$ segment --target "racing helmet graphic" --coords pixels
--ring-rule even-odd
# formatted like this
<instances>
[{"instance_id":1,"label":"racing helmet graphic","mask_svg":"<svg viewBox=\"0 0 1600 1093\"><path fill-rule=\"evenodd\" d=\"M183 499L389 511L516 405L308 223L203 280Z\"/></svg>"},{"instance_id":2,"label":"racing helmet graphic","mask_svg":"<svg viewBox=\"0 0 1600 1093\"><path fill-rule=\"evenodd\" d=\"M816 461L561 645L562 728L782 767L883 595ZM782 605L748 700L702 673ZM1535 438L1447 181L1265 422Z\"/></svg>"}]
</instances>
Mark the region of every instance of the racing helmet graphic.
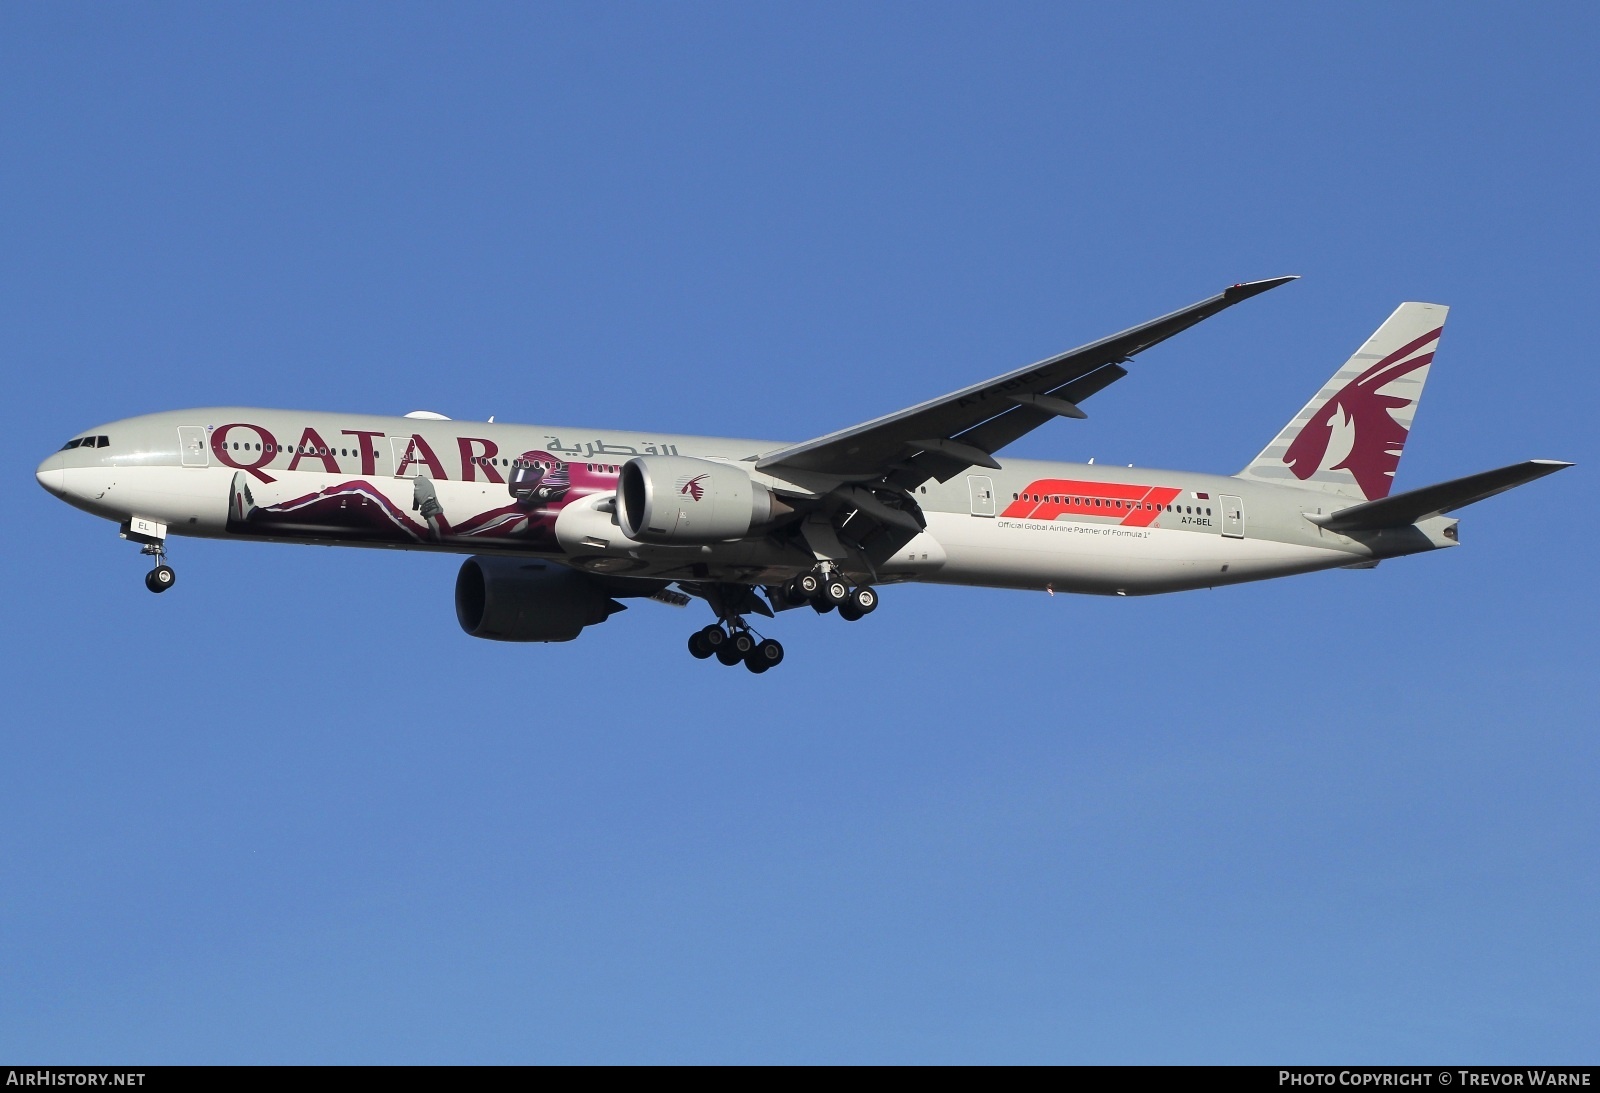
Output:
<instances>
[{"instance_id":1,"label":"racing helmet graphic","mask_svg":"<svg viewBox=\"0 0 1600 1093\"><path fill-rule=\"evenodd\" d=\"M570 479L567 465L544 452L530 451L514 460L507 482L510 494L523 504L544 504L562 500L570 487Z\"/></svg>"}]
</instances>

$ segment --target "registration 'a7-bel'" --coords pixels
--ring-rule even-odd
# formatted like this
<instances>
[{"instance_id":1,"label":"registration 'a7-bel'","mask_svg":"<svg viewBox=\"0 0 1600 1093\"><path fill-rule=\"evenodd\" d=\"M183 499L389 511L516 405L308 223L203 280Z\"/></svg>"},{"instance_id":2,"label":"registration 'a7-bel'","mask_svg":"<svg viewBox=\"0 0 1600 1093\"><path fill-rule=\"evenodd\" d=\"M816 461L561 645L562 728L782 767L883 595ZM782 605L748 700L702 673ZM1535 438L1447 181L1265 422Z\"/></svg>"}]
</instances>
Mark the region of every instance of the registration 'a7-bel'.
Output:
<instances>
[{"instance_id":1,"label":"registration 'a7-bel'","mask_svg":"<svg viewBox=\"0 0 1600 1093\"><path fill-rule=\"evenodd\" d=\"M396 417L226 407L165 412L117 421L76 435L38 467L38 482L70 504L112 521L155 562L145 581L157 593L175 582L166 554L171 536L431 550L467 554L455 583L455 613L468 635L506 641L566 641L622 609L625 598L707 604L717 620L689 636L690 653L763 673L783 660L783 648L749 621L802 607L856 622L876 610L884 586L916 582L1126 596L1204 588L1333 568L1367 568L1385 559L1458 545L1457 509L1571 465L1536 459L1393 495L1390 488L1444 327L1446 306L1404 302L1242 471L1234 476L997 458L1011 442L1057 418L1083 418L1082 403L1124 377L1137 355L1211 316L1290 280L1286 277L1245 284L1118 334L932 400L800 444L601 429L462 422L424 411Z\"/></svg>"}]
</instances>

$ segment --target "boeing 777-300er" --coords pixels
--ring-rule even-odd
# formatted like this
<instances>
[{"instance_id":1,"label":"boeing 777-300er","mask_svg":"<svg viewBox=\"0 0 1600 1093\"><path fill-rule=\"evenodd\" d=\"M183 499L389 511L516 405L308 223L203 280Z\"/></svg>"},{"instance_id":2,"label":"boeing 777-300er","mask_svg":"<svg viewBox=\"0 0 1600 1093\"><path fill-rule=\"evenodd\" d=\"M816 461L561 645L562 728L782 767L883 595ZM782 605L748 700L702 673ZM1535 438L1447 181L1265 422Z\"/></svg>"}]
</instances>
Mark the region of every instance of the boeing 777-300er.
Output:
<instances>
[{"instance_id":1,"label":"boeing 777-300er","mask_svg":"<svg viewBox=\"0 0 1600 1093\"><path fill-rule=\"evenodd\" d=\"M923 582L1124 596L1197 589L1334 568L1368 568L1384 559L1458 545L1455 510L1571 465L1536 459L1391 496L1391 484L1442 332L1446 306L1404 302L1244 469L1234 476L997 458L998 451L1054 418L1083 418L1082 403L1125 375L1133 357L1209 317L1294 278L1246 283L1140 326L903 410L799 444L597 429L468 423L421 411L400 418L229 407L157 413L114 422L77 435L37 468L39 483L74 506L111 520L155 562L145 584L158 593L174 583L165 552L169 535L429 550L468 554L455 581L456 616L468 635L506 641L567 641L621 609L625 597L707 602L718 620L689 637L691 653L762 673L783 660L783 646L758 634L746 619L806 605L854 621L874 611L884 585Z\"/></svg>"}]
</instances>

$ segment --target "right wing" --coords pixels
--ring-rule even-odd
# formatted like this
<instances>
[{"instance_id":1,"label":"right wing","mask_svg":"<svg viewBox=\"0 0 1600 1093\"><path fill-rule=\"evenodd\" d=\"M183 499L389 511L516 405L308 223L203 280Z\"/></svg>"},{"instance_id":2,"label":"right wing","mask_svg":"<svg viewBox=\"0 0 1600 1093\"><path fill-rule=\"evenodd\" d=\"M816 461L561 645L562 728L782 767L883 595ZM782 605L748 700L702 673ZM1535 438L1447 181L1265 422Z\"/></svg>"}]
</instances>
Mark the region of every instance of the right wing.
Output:
<instances>
[{"instance_id":1,"label":"right wing","mask_svg":"<svg viewBox=\"0 0 1600 1093\"><path fill-rule=\"evenodd\" d=\"M930 478L946 481L972 466L999 467L991 455L1056 416L1083 417L1076 405L1128 373L1120 366L1138 353L1242 301L1296 278L1283 277L1232 286L1218 295L1136 327L1001 376L879 418L762 456L756 468L779 475L785 470L825 474L856 482L881 481L889 487L907 491Z\"/></svg>"}]
</instances>

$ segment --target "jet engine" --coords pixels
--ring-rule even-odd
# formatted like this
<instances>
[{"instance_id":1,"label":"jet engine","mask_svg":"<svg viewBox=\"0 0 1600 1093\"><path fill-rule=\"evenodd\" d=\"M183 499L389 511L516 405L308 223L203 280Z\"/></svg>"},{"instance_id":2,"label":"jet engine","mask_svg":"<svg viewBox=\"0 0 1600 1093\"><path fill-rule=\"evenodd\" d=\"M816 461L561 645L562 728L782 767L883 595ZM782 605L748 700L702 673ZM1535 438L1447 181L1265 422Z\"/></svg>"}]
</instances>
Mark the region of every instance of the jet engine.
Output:
<instances>
[{"instance_id":1,"label":"jet engine","mask_svg":"<svg viewBox=\"0 0 1600 1093\"><path fill-rule=\"evenodd\" d=\"M480 556L466 560L458 573L455 591L456 612L462 629L471 636L503 641L556 642L574 640L585 626L599 623L624 607L582 574L552 562Z\"/></svg>"},{"instance_id":2,"label":"jet engine","mask_svg":"<svg viewBox=\"0 0 1600 1093\"><path fill-rule=\"evenodd\" d=\"M621 469L617 495L617 512L621 529L634 541L659 544L707 544L739 539L793 510L770 491L754 482L742 468L712 461L683 456L643 456L629 460Z\"/></svg>"}]
</instances>

